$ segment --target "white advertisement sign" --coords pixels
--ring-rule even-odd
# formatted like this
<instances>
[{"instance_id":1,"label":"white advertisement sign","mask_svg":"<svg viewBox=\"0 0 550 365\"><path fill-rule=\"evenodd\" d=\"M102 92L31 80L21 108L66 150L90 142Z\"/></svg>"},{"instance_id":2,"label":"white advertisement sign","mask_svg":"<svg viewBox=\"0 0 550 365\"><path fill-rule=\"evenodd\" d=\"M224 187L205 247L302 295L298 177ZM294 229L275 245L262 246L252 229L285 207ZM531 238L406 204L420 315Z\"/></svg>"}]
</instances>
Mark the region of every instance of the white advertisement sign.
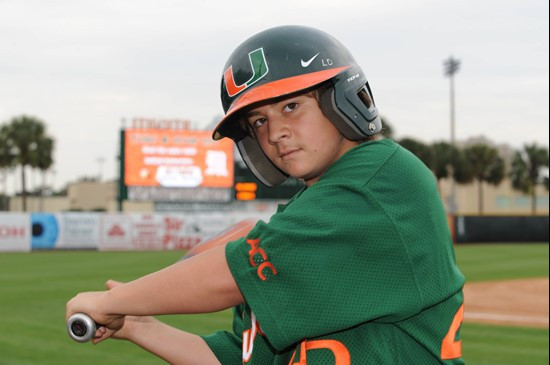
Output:
<instances>
[{"instance_id":1,"label":"white advertisement sign","mask_svg":"<svg viewBox=\"0 0 550 365\"><path fill-rule=\"evenodd\" d=\"M130 244L131 219L129 215L120 213L108 213L103 215L100 224L100 233L99 250L127 250L132 249L131 242Z\"/></svg>"},{"instance_id":2,"label":"white advertisement sign","mask_svg":"<svg viewBox=\"0 0 550 365\"><path fill-rule=\"evenodd\" d=\"M57 216L59 224L59 238L55 248L67 249L76 248L97 248L99 241L99 225L100 213L78 213L62 213Z\"/></svg>"},{"instance_id":3,"label":"white advertisement sign","mask_svg":"<svg viewBox=\"0 0 550 365\"><path fill-rule=\"evenodd\" d=\"M174 214L162 214L159 226L161 234L160 241L161 239L162 249L169 250L173 250L188 249L201 242L203 237L194 220L192 215Z\"/></svg>"},{"instance_id":4,"label":"white advertisement sign","mask_svg":"<svg viewBox=\"0 0 550 365\"><path fill-rule=\"evenodd\" d=\"M31 229L31 220L29 214L20 213L0 213L0 251L30 251L31 247L31 238L32 234Z\"/></svg>"},{"instance_id":5,"label":"white advertisement sign","mask_svg":"<svg viewBox=\"0 0 550 365\"><path fill-rule=\"evenodd\" d=\"M218 234L232 225L236 222L234 218L230 214L202 213L204 214L195 215L193 225L194 229L200 234L203 240L208 239Z\"/></svg>"},{"instance_id":6,"label":"white advertisement sign","mask_svg":"<svg viewBox=\"0 0 550 365\"><path fill-rule=\"evenodd\" d=\"M99 248L102 250L165 250L188 249L201 241L204 235L191 215L187 216L183 214L104 214L102 218L100 243Z\"/></svg>"}]
</instances>

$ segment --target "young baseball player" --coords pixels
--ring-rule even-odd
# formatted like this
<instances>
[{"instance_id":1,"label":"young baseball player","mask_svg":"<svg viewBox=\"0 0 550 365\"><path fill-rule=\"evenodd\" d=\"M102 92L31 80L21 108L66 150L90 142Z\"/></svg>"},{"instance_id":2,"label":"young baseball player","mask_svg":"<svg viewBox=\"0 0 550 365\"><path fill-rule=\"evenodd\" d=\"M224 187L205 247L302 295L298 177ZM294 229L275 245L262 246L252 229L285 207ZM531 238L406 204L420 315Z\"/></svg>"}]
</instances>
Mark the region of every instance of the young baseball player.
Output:
<instances>
[{"instance_id":1,"label":"young baseball player","mask_svg":"<svg viewBox=\"0 0 550 365\"><path fill-rule=\"evenodd\" d=\"M306 187L279 209L268 222L259 221L245 237L212 248L162 270L126 284L108 282L109 291L80 293L67 304L67 316L77 312L87 313L104 326L97 331L95 343L111 337L128 339L172 363L193 364L462 364L460 329L463 316L463 276L457 268L449 229L434 177L421 161L391 140L378 138L382 125L365 74L345 47L330 35L315 29L299 26L284 26L266 30L248 39L235 50L225 66L222 81L222 102L226 115L214 131L214 140L228 137L234 140L247 166L266 185L279 185L289 176L303 179ZM233 332L223 331L202 337L175 329L146 316L160 314L211 312L235 307Z\"/></svg>"}]
</instances>

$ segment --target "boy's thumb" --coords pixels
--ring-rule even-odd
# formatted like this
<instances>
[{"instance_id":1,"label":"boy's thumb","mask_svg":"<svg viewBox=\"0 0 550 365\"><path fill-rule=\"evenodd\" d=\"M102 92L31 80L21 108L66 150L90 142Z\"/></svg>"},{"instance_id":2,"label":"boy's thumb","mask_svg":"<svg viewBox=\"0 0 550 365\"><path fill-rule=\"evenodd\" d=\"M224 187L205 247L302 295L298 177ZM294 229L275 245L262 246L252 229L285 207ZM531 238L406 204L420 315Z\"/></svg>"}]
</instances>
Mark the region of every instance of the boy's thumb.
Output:
<instances>
[{"instance_id":1,"label":"boy's thumb","mask_svg":"<svg viewBox=\"0 0 550 365\"><path fill-rule=\"evenodd\" d=\"M105 284L105 286L109 289L111 289L123 284L125 284L124 283L117 281L109 279Z\"/></svg>"}]
</instances>

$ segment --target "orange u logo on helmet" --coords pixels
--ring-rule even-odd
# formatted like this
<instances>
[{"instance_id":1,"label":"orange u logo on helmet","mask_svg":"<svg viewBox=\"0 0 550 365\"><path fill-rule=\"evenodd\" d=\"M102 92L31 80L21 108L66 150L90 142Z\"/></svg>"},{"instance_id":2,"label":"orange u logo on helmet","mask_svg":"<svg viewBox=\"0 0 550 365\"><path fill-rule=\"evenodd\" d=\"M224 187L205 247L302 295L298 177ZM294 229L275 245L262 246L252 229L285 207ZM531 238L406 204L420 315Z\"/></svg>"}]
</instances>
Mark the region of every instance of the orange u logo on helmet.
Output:
<instances>
[{"instance_id":1,"label":"orange u logo on helmet","mask_svg":"<svg viewBox=\"0 0 550 365\"><path fill-rule=\"evenodd\" d=\"M263 48L258 48L248 54L249 59L253 74L249 80L240 85L236 84L233 73L233 64L224 72L224 81L227 92L230 97L233 97L246 89L258 81L268 73L269 71Z\"/></svg>"}]
</instances>

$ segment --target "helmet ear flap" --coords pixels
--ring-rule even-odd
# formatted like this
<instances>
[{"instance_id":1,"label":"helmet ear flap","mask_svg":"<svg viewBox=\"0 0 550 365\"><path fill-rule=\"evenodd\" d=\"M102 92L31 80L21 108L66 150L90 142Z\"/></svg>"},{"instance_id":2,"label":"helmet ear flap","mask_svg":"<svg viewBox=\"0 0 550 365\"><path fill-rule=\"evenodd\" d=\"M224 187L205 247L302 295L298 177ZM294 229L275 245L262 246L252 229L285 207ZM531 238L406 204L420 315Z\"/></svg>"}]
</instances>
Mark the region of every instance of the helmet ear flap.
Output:
<instances>
[{"instance_id":1,"label":"helmet ear flap","mask_svg":"<svg viewBox=\"0 0 550 365\"><path fill-rule=\"evenodd\" d=\"M246 136L236 143L243 160L252 173L266 186L271 187L279 184L285 181L289 176L285 174L274 165L264 153L256 139L250 136Z\"/></svg>"},{"instance_id":2,"label":"helmet ear flap","mask_svg":"<svg viewBox=\"0 0 550 365\"><path fill-rule=\"evenodd\" d=\"M320 102L321 108L324 114L347 139L352 140L360 140L376 134L380 132L382 128L382 123L373 99L371 95L370 89L365 77L361 75L360 69L359 73L353 72L355 76L348 77L352 72L347 72L334 78L331 83L320 88Z\"/></svg>"},{"instance_id":3,"label":"helmet ear flap","mask_svg":"<svg viewBox=\"0 0 550 365\"><path fill-rule=\"evenodd\" d=\"M365 138L365 137L357 127L352 123L349 120L340 110L336 104L335 97L335 89L332 87L321 90L320 95L320 103L322 112L347 139L352 140L359 140Z\"/></svg>"}]
</instances>

